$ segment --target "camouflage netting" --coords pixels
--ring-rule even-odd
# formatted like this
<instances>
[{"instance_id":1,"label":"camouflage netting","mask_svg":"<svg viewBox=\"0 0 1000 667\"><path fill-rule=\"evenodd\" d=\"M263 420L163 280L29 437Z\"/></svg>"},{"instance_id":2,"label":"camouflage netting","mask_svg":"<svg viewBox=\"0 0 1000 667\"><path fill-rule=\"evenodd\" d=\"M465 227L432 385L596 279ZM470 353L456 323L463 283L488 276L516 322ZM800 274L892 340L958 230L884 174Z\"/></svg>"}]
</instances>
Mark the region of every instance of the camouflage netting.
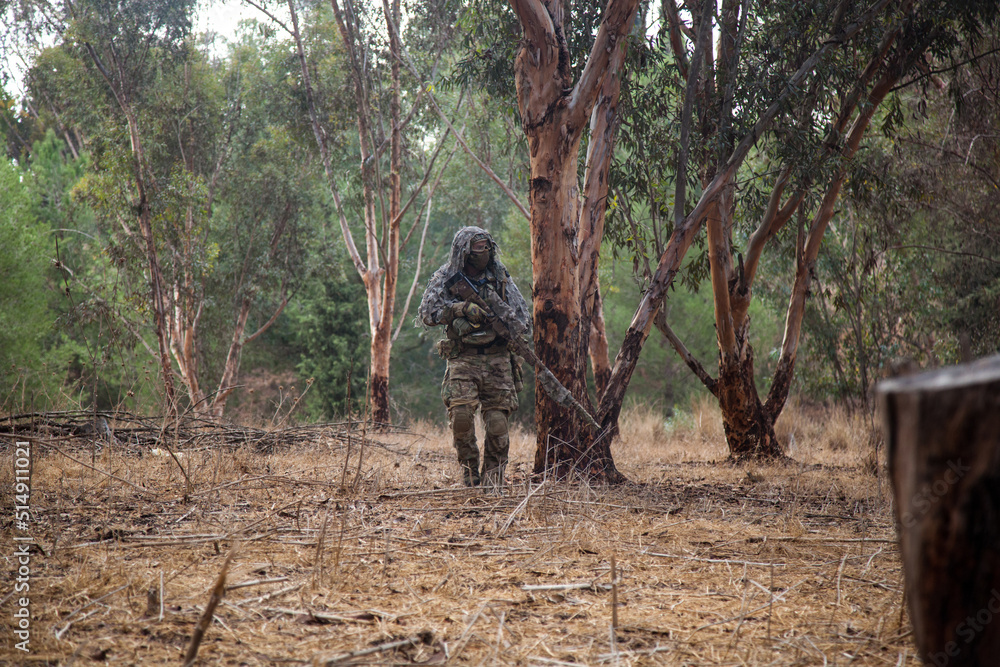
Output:
<instances>
[{"instance_id":1,"label":"camouflage netting","mask_svg":"<svg viewBox=\"0 0 1000 667\"><path fill-rule=\"evenodd\" d=\"M449 292L445 284L448 279L463 269L470 252L470 248L473 238L481 234L488 238L493 247L493 258L486 270L504 284L509 311L502 314L509 324L517 323L522 330L530 327L530 312L527 304L504 265L498 259L498 247L490 234L484 229L474 226L467 226L458 230L454 236L450 260L439 268L432 276L425 291L418 312L419 319L428 327L442 324L446 307L457 302L457 298Z\"/></svg>"}]
</instances>

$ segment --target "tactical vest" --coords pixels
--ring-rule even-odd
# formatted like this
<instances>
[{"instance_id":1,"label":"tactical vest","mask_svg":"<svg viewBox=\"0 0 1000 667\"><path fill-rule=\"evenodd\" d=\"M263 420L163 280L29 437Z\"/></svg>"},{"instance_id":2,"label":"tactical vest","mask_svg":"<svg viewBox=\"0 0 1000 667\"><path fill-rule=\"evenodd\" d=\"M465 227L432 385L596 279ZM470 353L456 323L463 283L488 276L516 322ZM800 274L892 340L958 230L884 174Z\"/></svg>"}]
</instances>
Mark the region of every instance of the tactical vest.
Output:
<instances>
[{"instance_id":1,"label":"tactical vest","mask_svg":"<svg viewBox=\"0 0 1000 667\"><path fill-rule=\"evenodd\" d=\"M471 326L465 318L458 318L446 326L446 334L447 338L460 344L462 349L477 348L484 349L506 345L507 341L500 338L492 327L487 324L480 325L474 331L461 335L456 329L456 324L462 327L461 322ZM506 300L506 281L497 279L492 269L487 269L478 280L470 279L477 289L481 289L487 285L498 293L501 299Z\"/></svg>"}]
</instances>

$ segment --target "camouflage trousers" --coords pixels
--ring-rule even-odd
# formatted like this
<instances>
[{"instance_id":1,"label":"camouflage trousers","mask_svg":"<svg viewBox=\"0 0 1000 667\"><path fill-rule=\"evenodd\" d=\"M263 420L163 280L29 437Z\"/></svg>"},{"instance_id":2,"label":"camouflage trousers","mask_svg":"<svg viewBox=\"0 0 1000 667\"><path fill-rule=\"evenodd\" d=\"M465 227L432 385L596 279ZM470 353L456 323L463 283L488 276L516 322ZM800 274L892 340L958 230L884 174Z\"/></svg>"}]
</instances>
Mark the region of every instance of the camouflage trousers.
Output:
<instances>
[{"instance_id":1,"label":"camouflage trousers","mask_svg":"<svg viewBox=\"0 0 1000 667\"><path fill-rule=\"evenodd\" d=\"M459 462L463 467L467 484L478 484L481 477L500 479L507 463L509 450L508 417L518 406L512 371L510 354L506 352L481 355L465 352L449 359L442 387L442 397L448 411L453 440ZM486 432L481 473L479 450L476 438L474 418L476 411L481 408Z\"/></svg>"}]
</instances>

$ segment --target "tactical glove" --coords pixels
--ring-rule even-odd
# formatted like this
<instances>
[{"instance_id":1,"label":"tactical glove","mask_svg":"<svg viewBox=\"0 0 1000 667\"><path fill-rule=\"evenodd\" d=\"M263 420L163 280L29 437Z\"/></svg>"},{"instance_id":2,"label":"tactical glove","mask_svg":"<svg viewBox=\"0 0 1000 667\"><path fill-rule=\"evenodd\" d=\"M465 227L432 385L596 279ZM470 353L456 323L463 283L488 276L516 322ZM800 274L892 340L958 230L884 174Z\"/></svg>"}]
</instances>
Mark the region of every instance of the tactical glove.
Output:
<instances>
[{"instance_id":1,"label":"tactical glove","mask_svg":"<svg viewBox=\"0 0 1000 667\"><path fill-rule=\"evenodd\" d=\"M469 322L465 317L456 317L450 325L459 338L463 337L477 330L478 327Z\"/></svg>"},{"instance_id":2,"label":"tactical glove","mask_svg":"<svg viewBox=\"0 0 1000 667\"><path fill-rule=\"evenodd\" d=\"M467 301L463 305L463 309L464 317L474 324L484 324L488 319L488 314L482 307L475 303Z\"/></svg>"},{"instance_id":3,"label":"tactical glove","mask_svg":"<svg viewBox=\"0 0 1000 667\"><path fill-rule=\"evenodd\" d=\"M456 303L451 305L445 319L446 323L460 318L464 318L474 325L480 325L484 323L488 320L487 312L480 306L472 302L465 301Z\"/></svg>"}]
</instances>

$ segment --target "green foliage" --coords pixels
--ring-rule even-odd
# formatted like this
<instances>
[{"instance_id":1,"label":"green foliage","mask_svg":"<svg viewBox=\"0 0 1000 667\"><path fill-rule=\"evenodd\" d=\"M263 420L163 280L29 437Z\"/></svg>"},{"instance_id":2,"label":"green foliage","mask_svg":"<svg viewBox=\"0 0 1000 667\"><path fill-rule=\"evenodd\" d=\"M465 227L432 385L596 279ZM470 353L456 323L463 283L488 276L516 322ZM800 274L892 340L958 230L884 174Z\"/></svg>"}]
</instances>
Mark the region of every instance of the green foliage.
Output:
<instances>
[{"instance_id":1,"label":"green foliage","mask_svg":"<svg viewBox=\"0 0 1000 667\"><path fill-rule=\"evenodd\" d=\"M315 379L303 403L309 419L332 419L346 412L348 374L356 413L362 405L369 357L366 295L342 247L337 219L315 151L297 56L281 32L268 23L247 25L223 56L212 57L189 35L191 0L86 0L71 19L62 5L24 2L16 27L29 45L43 36L43 15L67 30L36 50L27 81L33 117L9 98L0 105L0 135L26 172L6 165L0 173L0 273L0 372L11 397L157 409L146 263L133 229L136 201L128 131L113 96L82 42L85 37L108 67L120 56L118 79L143 132L151 211L166 278L187 299L201 303L199 367L210 385L225 361L237 306L245 295L253 300L246 335L263 325L287 295L285 315L243 351L245 370ZM816 272L798 364L800 385L817 397L861 397L893 356L912 356L928 364L957 360L963 335L976 356L995 351L1000 337L1000 234L997 230L996 58L943 74L948 90L935 94L930 75L914 74L917 84L888 98L854 164ZM684 88L661 16L659 28L639 25L630 40L601 274L605 314L612 355L632 317L642 286L672 230L679 123ZM409 4L404 39L418 70L438 76L432 91L477 153L526 201L528 161L514 95L513 64L520 29L508 3L420 0ZM734 242L739 248L760 220L781 164L795 165L788 191L804 187L811 206L839 163L820 142L880 33L874 25L849 50L837 51L789 101L737 177ZM694 145L690 165L708 165L749 128L830 26L835 0L809 3L782 0L754 5L731 93L732 116L720 125L718 101L702 95L695 104L696 129L708 139ZM507 266L526 297L532 290L528 223L460 149L449 162L434 197L420 272L421 282L445 260L456 228L474 223L495 232ZM363 228L354 96L330 5L318 2L300 15L316 102L333 151L333 167L355 235ZM395 417L445 419L438 388L444 365L431 348L441 331L411 326L415 304L401 312L414 273L425 202L421 194L403 222L403 235L413 229L400 261L391 393ZM750 312L758 385L765 388L780 340L795 243L794 219L764 254ZM708 369L717 355L703 236L696 240L665 306L672 328ZM928 20L908 27L905 39L931 40L932 70L968 57L969 35L979 32L978 55L995 48L996 26L985 22L990 2L922 4ZM631 385L629 399L670 407L705 390L654 330ZM416 184L444 128L436 113L422 103L409 120L402 183ZM371 104L383 107L389 61L378 5L365 5L361 19L372 73ZM568 37L571 74L576 78L593 42L603 5L574 6ZM709 173L692 166L682 210L691 210ZM531 378L529 374L517 418L531 422ZM404 113L417 85L404 67ZM385 151L372 177L387 180ZM435 164L440 170L452 148L450 139Z\"/></svg>"},{"instance_id":2,"label":"green foliage","mask_svg":"<svg viewBox=\"0 0 1000 667\"><path fill-rule=\"evenodd\" d=\"M314 381L305 401L306 414L313 419L333 419L347 414L349 394L352 409L359 413L364 406L370 339L368 335L368 316L364 290L359 280L346 276L342 266L326 267L316 280L310 282L295 303L289 306L288 313L293 338L292 343L300 358L296 367L301 378L310 378Z\"/></svg>"},{"instance_id":3,"label":"green foliage","mask_svg":"<svg viewBox=\"0 0 1000 667\"><path fill-rule=\"evenodd\" d=\"M26 391L29 396L42 388L41 372L45 340L53 325L52 315L48 309L46 276L49 253L45 237L45 227L32 215L30 193L24 182L23 173L7 161L0 161L0 275L5 276L0 282L0 384L5 390L0 396L0 405L5 409L20 404Z\"/></svg>"}]
</instances>

